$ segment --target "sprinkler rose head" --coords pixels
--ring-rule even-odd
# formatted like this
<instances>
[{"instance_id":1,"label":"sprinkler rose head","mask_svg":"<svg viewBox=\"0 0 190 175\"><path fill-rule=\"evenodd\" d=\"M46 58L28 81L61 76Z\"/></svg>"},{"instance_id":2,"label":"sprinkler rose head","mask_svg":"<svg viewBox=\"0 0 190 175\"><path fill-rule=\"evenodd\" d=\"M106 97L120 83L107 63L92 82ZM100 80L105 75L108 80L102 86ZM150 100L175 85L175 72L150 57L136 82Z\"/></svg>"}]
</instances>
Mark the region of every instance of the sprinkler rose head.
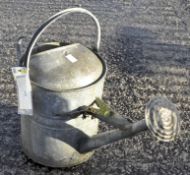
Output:
<instances>
[{"instance_id":1,"label":"sprinkler rose head","mask_svg":"<svg viewBox=\"0 0 190 175\"><path fill-rule=\"evenodd\" d=\"M172 141L176 138L179 133L180 127L180 121L179 114L174 104L166 98L164 97L157 97L151 100L150 100L146 106L145 113L145 119L147 126L151 132L158 140L166 142Z\"/></svg>"}]
</instances>

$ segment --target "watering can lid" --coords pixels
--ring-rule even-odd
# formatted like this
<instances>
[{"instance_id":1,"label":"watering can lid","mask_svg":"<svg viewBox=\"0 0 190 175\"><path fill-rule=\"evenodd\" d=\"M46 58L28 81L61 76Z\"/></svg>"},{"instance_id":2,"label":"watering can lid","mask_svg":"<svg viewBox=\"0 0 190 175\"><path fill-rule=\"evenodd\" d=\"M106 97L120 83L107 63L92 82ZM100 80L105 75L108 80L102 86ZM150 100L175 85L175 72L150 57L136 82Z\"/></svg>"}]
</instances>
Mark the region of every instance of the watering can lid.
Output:
<instances>
[{"instance_id":1,"label":"watering can lid","mask_svg":"<svg viewBox=\"0 0 190 175\"><path fill-rule=\"evenodd\" d=\"M30 64L30 77L32 82L38 86L42 87L49 90L56 91L60 91L76 89L84 87L89 85L99 80L105 73L105 65L104 61L95 54L89 49L80 44L76 43L78 44L73 44L60 47L44 51L38 53L33 55Z\"/></svg>"}]
</instances>

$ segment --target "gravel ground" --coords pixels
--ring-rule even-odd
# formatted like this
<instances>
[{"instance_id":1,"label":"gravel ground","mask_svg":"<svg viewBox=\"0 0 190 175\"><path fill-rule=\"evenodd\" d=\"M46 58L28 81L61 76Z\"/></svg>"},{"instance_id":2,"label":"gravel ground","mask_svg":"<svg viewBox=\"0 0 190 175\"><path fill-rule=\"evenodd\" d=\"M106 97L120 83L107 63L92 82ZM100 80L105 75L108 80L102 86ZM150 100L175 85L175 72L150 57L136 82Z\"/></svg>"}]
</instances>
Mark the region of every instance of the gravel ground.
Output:
<instances>
[{"instance_id":1,"label":"gravel ground","mask_svg":"<svg viewBox=\"0 0 190 175\"><path fill-rule=\"evenodd\" d=\"M4 175L15 174L46 175L44 174L57 175L91 175L146 174L156 175L165 174L169 175L178 174L190 174L190 151L189 118L190 108L188 104L190 102L189 83L190 51L189 47L190 43L190 34L189 36L190 22L189 4L188 0L108 0L103 0L99 1L91 0L17 0L0 0L0 174ZM99 53L107 62L108 70L104 92L104 99L120 113L135 121L144 118L144 105L150 98L156 95L165 95L173 101L181 112L182 124L182 131L180 137L175 141L171 143L160 143L155 140L150 133L143 133L131 139L127 139L98 149L95 154L88 162L76 167L63 169L57 169L45 167L37 164L28 159L22 152L20 144L20 118L17 113L15 88L10 69L13 66L17 64L15 45L16 41L19 36L27 36L23 50L26 47L33 33L39 25L51 15L65 8L79 6L85 8L91 11L99 18L102 28L102 38L101 49ZM47 41L58 40L69 42L80 42L88 46L94 45L95 35L95 30L93 26L93 22L84 16L78 15L75 15L65 18L55 23L41 38L41 42ZM111 129L102 123L101 130Z\"/></svg>"}]
</instances>

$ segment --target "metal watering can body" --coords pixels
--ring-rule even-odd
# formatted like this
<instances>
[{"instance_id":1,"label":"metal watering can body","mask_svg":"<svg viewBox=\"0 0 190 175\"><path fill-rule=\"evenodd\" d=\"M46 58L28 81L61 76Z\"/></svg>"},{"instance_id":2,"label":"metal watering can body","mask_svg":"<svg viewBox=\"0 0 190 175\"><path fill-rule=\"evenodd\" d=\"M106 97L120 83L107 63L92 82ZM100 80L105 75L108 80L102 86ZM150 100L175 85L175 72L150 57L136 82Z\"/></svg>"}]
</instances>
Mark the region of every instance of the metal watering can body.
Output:
<instances>
[{"instance_id":1,"label":"metal watering can body","mask_svg":"<svg viewBox=\"0 0 190 175\"><path fill-rule=\"evenodd\" d=\"M179 122L178 113L174 105L166 98L159 97L152 100L147 104L145 111L145 119L133 123L120 116L101 100L106 72L106 64L97 54L100 44L101 33L99 23L96 17L90 12L81 8L67 9L56 14L50 18L36 31L31 40L25 54L20 61L20 66L24 66L30 69L30 76L32 88L33 112L33 116L25 115L21 115L21 130L22 146L25 153L36 162L47 166L56 167L70 167L87 161L92 155L95 149L107 144L132 136L148 129L161 141L171 141L177 136L179 129ZM38 39L45 29L57 19L73 12L88 14L95 21L97 28L97 40L96 51L93 51L78 43L68 45L64 45L60 43L46 43L37 47L34 47ZM99 120L107 123L113 126L117 129L98 134L98 128Z\"/></svg>"},{"instance_id":2,"label":"metal watering can body","mask_svg":"<svg viewBox=\"0 0 190 175\"><path fill-rule=\"evenodd\" d=\"M70 11L66 10L53 16L48 22L44 23L40 29L35 33L28 47L27 52L21 61L23 65L24 59L31 62L27 64L30 69L30 77L32 86L33 102L33 108L34 112L33 116L21 116L21 132L23 151L36 162L49 166L56 167L68 167L76 165L88 160L92 156L93 151L81 154L77 150L80 141L84 139L89 138L97 134L98 128L99 120L95 118L88 118L84 119L81 115L74 119L69 119L66 114L64 117L56 117L55 113L66 113L83 105L89 105L94 101L96 97L102 98L104 81L106 72L106 66L103 60L89 49L78 43L74 44L60 46L60 43L49 43L33 48L38 38L45 29L54 21L64 15L75 12L90 15L97 25L97 43L96 50L99 49L101 33L99 23L95 16L88 11L80 8L75 8Z\"/></svg>"},{"instance_id":3,"label":"metal watering can body","mask_svg":"<svg viewBox=\"0 0 190 175\"><path fill-rule=\"evenodd\" d=\"M27 155L37 162L46 165L56 167L67 167L82 163L90 158L93 152L89 152L85 154L80 154L77 150L78 145L80 141L86 138L89 138L97 134L98 130L98 126L99 120L95 118L84 118L81 116L76 117L78 118L70 119L66 114L63 118L54 116L58 113L66 113L83 105L89 105L94 101L96 97L102 97L104 80L105 76L105 71L98 80L89 85L79 88L74 89L59 91L52 90L46 89L40 86L34 82L32 82L33 100L34 116L21 116L21 126L22 140L23 148ZM32 73L33 64L31 59L31 75ZM36 54L34 60L37 60L37 55Z\"/></svg>"}]
</instances>

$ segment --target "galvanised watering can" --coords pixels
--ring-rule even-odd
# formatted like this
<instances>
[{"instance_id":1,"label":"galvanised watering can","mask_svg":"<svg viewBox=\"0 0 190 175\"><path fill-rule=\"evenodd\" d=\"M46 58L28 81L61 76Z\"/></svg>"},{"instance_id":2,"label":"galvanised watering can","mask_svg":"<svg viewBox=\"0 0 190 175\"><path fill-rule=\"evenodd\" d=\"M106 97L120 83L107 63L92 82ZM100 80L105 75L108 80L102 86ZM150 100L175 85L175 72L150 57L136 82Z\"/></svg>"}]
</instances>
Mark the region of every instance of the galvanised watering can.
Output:
<instances>
[{"instance_id":1,"label":"galvanised watering can","mask_svg":"<svg viewBox=\"0 0 190 175\"><path fill-rule=\"evenodd\" d=\"M34 34L24 55L20 61L20 66L28 67L32 87L33 115L21 115L21 130L22 146L25 153L36 162L47 166L56 167L69 167L80 164L88 160L92 155L95 149L118 140L133 136L141 131L150 130L160 141L171 141L176 137L179 131L179 120L178 113L174 105L166 97L157 97L151 100L146 106L145 115L145 119L134 123L122 117L109 107L102 99L103 88L106 72L106 65L103 59L98 55L98 51L100 44L101 32L99 23L96 17L90 12L81 8L67 9L56 14L47 20ZM57 42L47 43L34 47L37 41L46 28L56 20L71 13L83 13L89 15L95 22L97 29L97 42L96 49L90 49L79 43L67 44ZM98 134L98 126L99 120L112 125L117 129Z\"/></svg>"}]
</instances>

